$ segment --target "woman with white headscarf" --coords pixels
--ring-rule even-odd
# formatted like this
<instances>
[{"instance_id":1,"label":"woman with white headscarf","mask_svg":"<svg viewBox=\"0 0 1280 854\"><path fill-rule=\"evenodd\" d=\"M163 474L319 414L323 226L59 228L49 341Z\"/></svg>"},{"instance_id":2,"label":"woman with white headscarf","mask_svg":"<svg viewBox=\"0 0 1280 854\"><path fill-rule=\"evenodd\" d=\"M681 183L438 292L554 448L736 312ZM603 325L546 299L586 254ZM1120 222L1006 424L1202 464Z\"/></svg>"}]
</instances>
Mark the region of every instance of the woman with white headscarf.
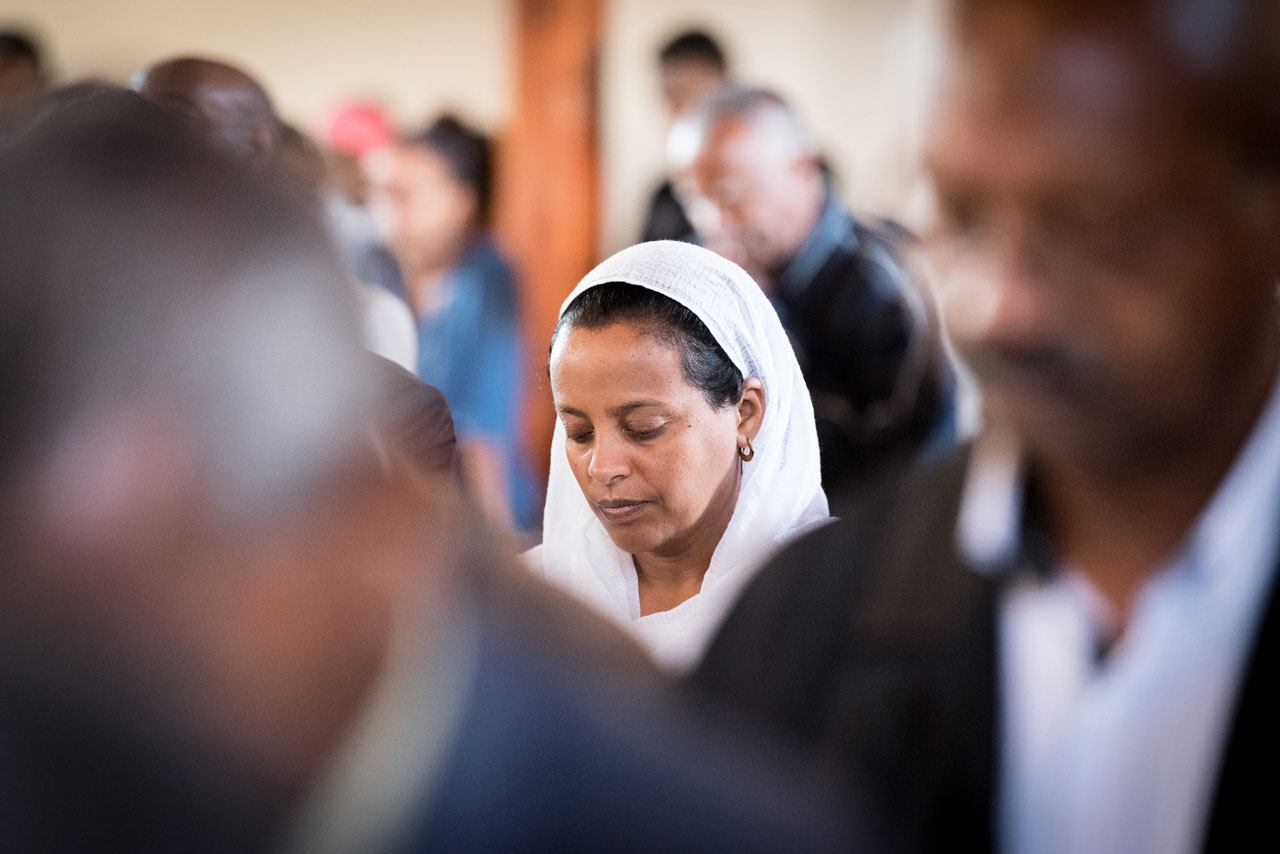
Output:
<instances>
[{"instance_id":1,"label":"woman with white headscarf","mask_svg":"<svg viewBox=\"0 0 1280 854\"><path fill-rule=\"evenodd\" d=\"M694 666L741 588L783 541L829 518L820 480L817 437L811 401L792 348L773 308L753 280L740 267L701 247L659 240L622 250L588 273L564 302L552 341L549 372L557 413L541 545L525 558L550 581L565 588L632 632L660 663L679 670Z\"/></svg>"}]
</instances>

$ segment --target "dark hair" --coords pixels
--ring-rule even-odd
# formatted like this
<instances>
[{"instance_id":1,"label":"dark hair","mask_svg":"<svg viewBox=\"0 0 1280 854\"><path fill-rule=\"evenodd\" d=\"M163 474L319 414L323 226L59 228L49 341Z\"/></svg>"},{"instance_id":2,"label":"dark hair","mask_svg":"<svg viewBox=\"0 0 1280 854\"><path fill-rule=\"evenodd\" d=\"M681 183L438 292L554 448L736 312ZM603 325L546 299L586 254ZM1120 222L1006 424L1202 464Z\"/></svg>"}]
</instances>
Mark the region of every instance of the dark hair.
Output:
<instances>
[{"instance_id":1,"label":"dark hair","mask_svg":"<svg viewBox=\"0 0 1280 854\"><path fill-rule=\"evenodd\" d=\"M445 160L454 179L474 190L477 201L477 216L480 223L487 226L491 213L493 189L491 147L488 137L476 129L469 126L453 115L445 114L409 140L410 144L422 145L431 149Z\"/></svg>"},{"instance_id":2,"label":"dark hair","mask_svg":"<svg viewBox=\"0 0 1280 854\"><path fill-rule=\"evenodd\" d=\"M659 51L659 60L662 65L685 62L702 64L710 66L723 74L727 69L727 62L724 52L716 41L706 32L699 30L690 30L681 33L669 40Z\"/></svg>"},{"instance_id":3,"label":"dark hair","mask_svg":"<svg viewBox=\"0 0 1280 854\"><path fill-rule=\"evenodd\" d=\"M707 125L729 117L751 119L767 111L774 110L782 112L798 125L799 120L790 104L778 93L770 89L748 86L730 86L719 91L706 107Z\"/></svg>"},{"instance_id":4,"label":"dark hair","mask_svg":"<svg viewBox=\"0 0 1280 854\"><path fill-rule=\"evenodd\" d=\"M17 59L24 59L32 65L38 71L41 66L41 57L39 48L33 38L21 32L9 30L0 32L0 60Z\"/></svg>"},{"instance_id":5,"label":"dark hair","mask_svg":"<svg viewBox=\"0 0 1280 854\"><path fill-rule=\"evenodd\" d=\"M606 283L589 289L577 297L559 319L552 337L552 347L564 328L600 329L618 323L627 323L671 346L679 352L682 374L687 382L699 390L712 407L725 408L737 402L742 396L744 378L702 321L689 309L675 300L645 287L622 283Z\"/></svg>"}]
</instances>

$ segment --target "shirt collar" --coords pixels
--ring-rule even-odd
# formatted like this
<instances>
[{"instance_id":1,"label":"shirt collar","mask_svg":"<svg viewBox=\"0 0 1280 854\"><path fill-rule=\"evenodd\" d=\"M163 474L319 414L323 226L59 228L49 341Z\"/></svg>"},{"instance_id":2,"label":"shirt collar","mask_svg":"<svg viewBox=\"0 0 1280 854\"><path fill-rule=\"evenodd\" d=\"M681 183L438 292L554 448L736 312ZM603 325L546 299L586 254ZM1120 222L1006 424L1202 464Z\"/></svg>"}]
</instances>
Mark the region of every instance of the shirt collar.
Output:
<instances>
[{"instance_id":1,"label":"shirt collar","mask_svg":"<svg viewBox=\"0 0 1280 854\"><path fill-rule=\"evenodd\" d=\"M1021 465L1019 444L1011 434L990 430L980 435L975 441L962 495L956 535L960 553L971 567L982 574L996 575L1010 569L1018 560L1022 548L1025 504L1025 476Z\"/></svg>"},{"instance_id":2,"label":"shirt collar","mask_svg":"<svg viewBox=\"0 0 1280 854\"><path fill-rule=\"evenodd\" d=\"M293 816L277 850L282 854L325 854L354 851L375 853L397 851L402 847L403 836L420 818L423 805L431 802L463 719L464 708L479 665L480 629L470 608L460 606L456 611L439 617L431 628L409 620L396 625L386 660L368 701L327 766Z\"/></svg>"},{"instance_id":3,"label":"shirt collar","mask_svg":"<svg viewBox=\"0 0 1280 854\"><path fill-rule=\"evenodd\" d=\"M1191 528L1171 565L1202 576L1211 573L1224 574L1268 566L1280 545L1280 531L1273 522L1280 517L1280 379L1278 375L1255 426L1222 482ZM976 572L990 576L1003 575L1027 565L1048 572L1052 558L1030 513L1026 478L1018 442L1010 435L992 430L976 439L962 495L956 533L960 554Z\"/></svg>"},{"instance_id":4,"label":"shirt collar","mask_svg":"<svg viewBox=\"0 0 1280 854\"><path fill-rule=\"evenodd\" d=\"M1250 436L1210 502L1197 520L1182 557L1191 572L1224 574L1249 571L1251 567L1270 564L1277 547L1277 521L1280 517L1280 380L1278 378Z\"/></svg>"},{"instance_id":5,"label":"shirt collar","mask_svg":"<svg viewBox=\"0 0 1280 854\"><path fill-rule=\"evenodd\" d=\"M852 219L844 207L838 194L828 186L820 215L803 243L784 268L778 280L778 293L783 298L793 298L804 290L831 256L842 247L856 248L857 242Z\"/></svg>"}]
</instances>

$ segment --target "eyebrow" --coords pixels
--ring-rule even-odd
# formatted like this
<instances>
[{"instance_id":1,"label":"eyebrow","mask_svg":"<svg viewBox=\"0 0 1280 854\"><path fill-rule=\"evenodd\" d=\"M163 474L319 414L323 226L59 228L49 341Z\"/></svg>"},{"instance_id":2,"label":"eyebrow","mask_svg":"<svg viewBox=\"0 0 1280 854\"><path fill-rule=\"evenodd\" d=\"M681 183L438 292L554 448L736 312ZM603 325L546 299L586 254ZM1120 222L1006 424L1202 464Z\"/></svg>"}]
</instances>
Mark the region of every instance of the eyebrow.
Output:
<instances>
[{"instance_id":1,"label":"eyebrow","mask_svg":"<svg viewBox=\"0 0 1280 854\"><path fill-rule=\"evenodd\" d=\"M654 400L639 400L625 403L605 410L605 414L613 419L629 413L634 410L648 406L659 407L665 407L662 402ZM587 418L586 413L572 407L562 406L557 409L562 414L578 417Z\"/></svg>"}]
</instances>

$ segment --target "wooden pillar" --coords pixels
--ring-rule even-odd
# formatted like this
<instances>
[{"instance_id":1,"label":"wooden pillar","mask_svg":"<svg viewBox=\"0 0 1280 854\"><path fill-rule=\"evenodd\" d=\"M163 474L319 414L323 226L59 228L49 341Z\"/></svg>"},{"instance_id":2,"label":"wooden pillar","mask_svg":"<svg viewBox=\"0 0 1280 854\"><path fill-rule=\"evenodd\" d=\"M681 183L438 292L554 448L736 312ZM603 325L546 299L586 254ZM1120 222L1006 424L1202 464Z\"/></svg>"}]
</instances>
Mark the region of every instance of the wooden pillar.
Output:
<instances>
[{"instance_id":1,"label":"wooden pillar","mask_svg":"<svg viewBox=\"0 0 1280 854\"><path fill-rule=\"evenodd\" d=\"M526 416L529 457L544 482L554 416L546 373L547 350L559 306L575 284L596 262L600 212L600 191L596 93L597 53L601 38L602 0L514 0L514 116L498 147L497 231L521 274L530 383Z\"/></svg>"}]
</instances>

